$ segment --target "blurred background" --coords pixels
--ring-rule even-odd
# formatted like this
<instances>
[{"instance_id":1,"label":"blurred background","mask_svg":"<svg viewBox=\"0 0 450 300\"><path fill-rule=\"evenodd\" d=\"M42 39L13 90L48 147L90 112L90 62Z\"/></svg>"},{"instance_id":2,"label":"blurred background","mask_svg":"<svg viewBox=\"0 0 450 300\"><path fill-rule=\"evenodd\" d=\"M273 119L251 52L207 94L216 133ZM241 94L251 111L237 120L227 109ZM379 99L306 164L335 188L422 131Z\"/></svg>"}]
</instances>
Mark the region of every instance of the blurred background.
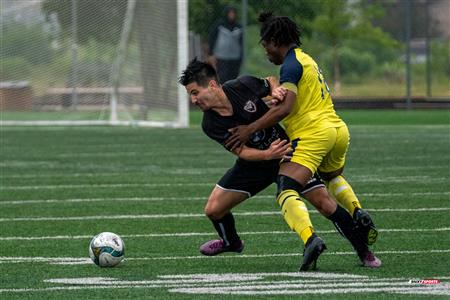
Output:
<instances>
[{"instance_id":1,"label":"blurred background","mask_svg":"<svg viewBox=\"0 0 450 300\"><path fill-rule=\"evenodd\" d=\"M121 121L134 122L145 121L157 126L187 126L187 96L177 83L177 79L188 60L197 57L217 64L217 38L223 28L230 29L224 34L232 41L238 41L241 48L232 59L237 60L238 74L250 74L259 76L278 75L278 68L268 62L259 43L259 26L256 16L265 9L292 18L301 27L303 49L317 61L325 76L337 106L357 108L448 108L450 100L450 0L181 0L43 0L23 1L1 0L0 106L2 123L14 122L43 121L65 124L80 122L117 123ZM223 21L230 9L234 10L235 18L231 25ZM221 54L230 54L238 48L232 47Z\"/></svg>"},{"instance_id":2,"label":"blurred background","mask_svg":"<svg viewBox=\"0 0 450 300\"><path fill-rule=\"evenodd\" d=\"M244 60L241 73L259 74L263 76L279 72L266 59L262 47L258 45L259 39L259 27L257 16L262 10L270 10L279 15L289 16L300 26L302 33L302 48L317 60L335 97L406 97L409 83L411 97L450 97L450 0L415 0L411 1L393 0L278 0L217 1L191 0L189 7L189 28L191 33L200 37L197 39L202 47L208 47L206 40L211 25L223 15L224 6L231 5L237 8L245 34Z\"/></svg>"}]
</instances>

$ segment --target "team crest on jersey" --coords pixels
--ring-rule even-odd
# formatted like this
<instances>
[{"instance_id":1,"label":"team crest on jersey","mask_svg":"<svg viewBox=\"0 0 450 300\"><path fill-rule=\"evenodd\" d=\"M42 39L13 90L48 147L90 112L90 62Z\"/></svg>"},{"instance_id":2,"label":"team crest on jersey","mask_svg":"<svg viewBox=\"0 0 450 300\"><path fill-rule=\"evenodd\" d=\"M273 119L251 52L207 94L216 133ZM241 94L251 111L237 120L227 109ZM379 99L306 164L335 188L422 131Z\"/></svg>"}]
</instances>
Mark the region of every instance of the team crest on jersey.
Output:
<instances>
[{"instance_id":1,"label":"team crest on jersey","mask_svg":"<svg viewBox=\"0 0 450 300\"><path fill-rule=\"evenodd\" d=\"M256 112L256 105L250 100L245 104L244 109L246 111L252 113Z\"/></svg>"}]
</instances>

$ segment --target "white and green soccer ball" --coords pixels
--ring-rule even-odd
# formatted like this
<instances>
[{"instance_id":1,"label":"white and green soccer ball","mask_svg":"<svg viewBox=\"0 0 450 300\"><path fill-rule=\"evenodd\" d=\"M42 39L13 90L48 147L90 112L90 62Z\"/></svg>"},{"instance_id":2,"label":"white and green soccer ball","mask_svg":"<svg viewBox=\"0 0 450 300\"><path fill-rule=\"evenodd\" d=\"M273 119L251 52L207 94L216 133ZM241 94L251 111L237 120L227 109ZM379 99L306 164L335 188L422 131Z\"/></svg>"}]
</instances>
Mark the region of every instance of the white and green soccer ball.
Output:
<instances>
[{"instance_id":1,"label":"white and green soccer ball","mask_svg":"<svg viewBox=\"0 0 450 300\"><path fill-rule=\"evenodd\" d=\"M97 265L101 267L113 267L119 264L123 260L125 252L125 245L121 237L114 233L108 232L103 232L93 237L89 245L89 255L93 262Z\"/></svg>"}]
</instances>

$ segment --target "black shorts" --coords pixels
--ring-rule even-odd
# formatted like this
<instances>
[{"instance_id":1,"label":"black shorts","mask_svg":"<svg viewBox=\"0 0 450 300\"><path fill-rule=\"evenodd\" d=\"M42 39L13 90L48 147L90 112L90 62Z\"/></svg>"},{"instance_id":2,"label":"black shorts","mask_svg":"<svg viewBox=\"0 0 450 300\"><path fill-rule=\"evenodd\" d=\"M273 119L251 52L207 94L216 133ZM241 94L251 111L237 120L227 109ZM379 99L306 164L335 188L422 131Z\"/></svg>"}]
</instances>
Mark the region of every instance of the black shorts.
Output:
<instances>
[{"instance_id":1,"label":"black shorts","mask_svg":"<svg viewBox=\"0 0 450 300\"><path fill-rule=\"evenodd\" d=\"M255 195L269 186L273 183L275 183L279 170L279 161L249 162L237 160L233 167L227 171L217 184L220 187L227 190L246 193L250 197Z\"/></svg>"},{"instance_id":2,"label":"black shorts","mask_svg":"<svg viewBox=\"0 0 450 300\"><path fill-rule=\"evenodd\" d=\"M255 195L269 186L273 183L276 183L279 170L279 161L247 162L241 160L237 160L234 166L226 172L216 185L223 189L236 192L246 193L250 197ZM318 174L314 174L313 178L304 186L300 192L302 194L310 191L318 187L325 187Z\"/></svg>"}]
</instances>

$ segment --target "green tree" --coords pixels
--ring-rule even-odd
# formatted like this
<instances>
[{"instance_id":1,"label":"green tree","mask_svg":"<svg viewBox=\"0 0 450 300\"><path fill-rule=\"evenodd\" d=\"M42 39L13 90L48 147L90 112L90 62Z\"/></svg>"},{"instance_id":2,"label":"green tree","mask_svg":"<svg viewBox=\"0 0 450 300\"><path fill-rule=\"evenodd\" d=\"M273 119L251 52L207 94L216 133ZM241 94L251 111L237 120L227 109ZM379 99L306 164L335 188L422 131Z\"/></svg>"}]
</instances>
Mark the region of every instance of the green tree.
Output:
<instances>
[{"instance_id":1,"label":"green tree","mask_svg":"<svg viewBox=\"0 0 450 300\"><path fill-rule=\"evenodd\" d=\"M311 22L315 17L318 11L321 6L320 1L314 0L248 0L247 4L247 26L258 25L257 17L263 11L272 11L277 15L281 15L288 16L297 22L305 35L310 36L312 31ZM204 38L207 38L209 30L218 20L224 16L224 10L226 6L233 6L237 9L239 17L242 17L242 0L189 0L189 29L199 34Z\"/></svg>"},{"instance_id":2,"label":"green tree","mask_svg":"<svg viewBox=\"0 0 450 300\"><path fill-rule=\"evenodd\" d=\"M2 50L0 53L0 58L3 59L7 57L22 57L33 64L48 63L51 59L52 50L50 46L50 36L43 28L42 24L36 24L32 26L13 21L13 22L4 25L2 31ZM32 47L28 46L32 44Z\"/></svg>"},{"instance_id":3,"label":"green tree","mask_svg":"<svg viewBox=\"0 0 450 300\"><path fill-rule=\"evenodd\" d=\"M352 1L348 0L322 0L321 5L320 14L316 17L312 24L312 28L314 32L314 37L331 48L332 56L332 79L335 93L339 95L341 82L341 56L344 45L349 44L364 46L370 45L374 50L378 48L393 48L398 44L389 35L380 28L374 25L373 21L378 18L382 17L384 12L381 6L369 3L363 0Z\"/></svg>"}]
</instances>

